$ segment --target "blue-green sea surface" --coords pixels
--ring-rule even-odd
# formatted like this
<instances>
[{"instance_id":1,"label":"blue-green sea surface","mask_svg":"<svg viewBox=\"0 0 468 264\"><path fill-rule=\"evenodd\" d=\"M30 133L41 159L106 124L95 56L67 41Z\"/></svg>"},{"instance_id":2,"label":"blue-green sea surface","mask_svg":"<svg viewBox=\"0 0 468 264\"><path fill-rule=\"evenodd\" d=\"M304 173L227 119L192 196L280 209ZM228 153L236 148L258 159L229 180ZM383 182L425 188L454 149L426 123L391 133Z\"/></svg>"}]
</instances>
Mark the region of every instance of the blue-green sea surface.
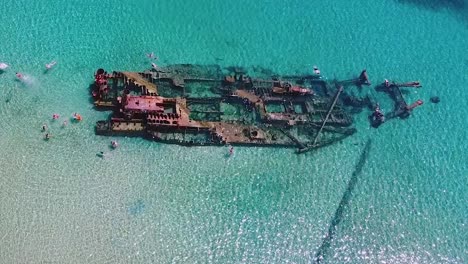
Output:
<instances>
[{"instance_id":1,"label":"blue-green sea surface","mask_svg":"<svg viewBox=\"0 0 468 264\"><path fill-rule=\"evenodd\" d=\"M468 25L466 1L443 5L436 1L371 1L267 0L255 1L179 0L101 1L81 0L57 1L2 0L1 5L0 61L11 65L0 77L0 263L313 263L318 260L322 263L466 263L468 259L468 170L467 141ZM144 54L153 51L159 58L159 64L188 63L259 66L283 73L310 73L312 65L318 65L325 77L344 79L353 77L365 68L374 84L386 78L397 81L421 80L423 89L409 89L405 97L410 102L422 99L425 103L406 120L393 119L376 130L369 127L366 110L355 118L358 133L341 143L302 155L295 155L291 149L252 148L237 147L232 157L226 158L227 149L223 147L186 147L167 145L136 138L109 138L94 135L94 123L110 114L93 109L88 90L95 69L140 71L151 67ZM349 88L358 95L376 97L384 111L391 111L392 103L386 95L375 91L372 86L361 89ZM52 138L44 142L41 128L45 123ZM79 123L69 122L74 111L85 118ZM112 152L108 146L112 139L118 140L121 146ZM54 60L58 63L50 72L44 72L45 64ZM25 82L16 81L15 72L24 73ZM440 96L440 104L429 103L430 96ZM104 159L95 156L101 150L107 153ZM52 113L61 114L58 120L52 120ZM363 153L368 140L371 147Z\"/></svg>"}]
</instances>

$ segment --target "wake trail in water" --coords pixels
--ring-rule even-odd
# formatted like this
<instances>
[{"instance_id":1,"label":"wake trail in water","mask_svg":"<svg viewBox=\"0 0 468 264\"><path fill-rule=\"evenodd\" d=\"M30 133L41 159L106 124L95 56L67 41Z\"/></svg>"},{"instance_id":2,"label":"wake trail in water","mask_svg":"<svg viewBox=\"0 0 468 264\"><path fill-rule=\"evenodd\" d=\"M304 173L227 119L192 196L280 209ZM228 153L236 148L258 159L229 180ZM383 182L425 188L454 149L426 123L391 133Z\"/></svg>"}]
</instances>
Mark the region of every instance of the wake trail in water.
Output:
<instances>
[{"instance_id":1,"label":"wake trail in water","mask_svg":"<svg viewBox=\"0 0 468 264\"><path fill-rule=\"evenodd\" d=\"M18 79L18 81L22 83L22 85L26 86L27 87L31 87L33 88L38 86L38 82L36 78L30 75L26 74L22 74L21 78Z\"/></svg>"}]
</instances>

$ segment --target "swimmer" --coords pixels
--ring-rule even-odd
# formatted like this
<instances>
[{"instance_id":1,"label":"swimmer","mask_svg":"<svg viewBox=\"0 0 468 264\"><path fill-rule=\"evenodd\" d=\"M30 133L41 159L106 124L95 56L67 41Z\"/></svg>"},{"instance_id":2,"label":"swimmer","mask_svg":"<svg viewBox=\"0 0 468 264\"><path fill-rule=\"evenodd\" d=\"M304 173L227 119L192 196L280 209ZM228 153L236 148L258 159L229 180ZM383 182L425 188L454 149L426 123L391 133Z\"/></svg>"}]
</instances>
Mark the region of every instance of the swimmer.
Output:
<instances>
[{"instance_id":1,"label":"swimmer","mask_svg":"<svg viewBox=\"0 0 468 264\"><path fill-rule=\"evenodd\" d=\"M118 147L118 145L117 141L111 141L111 145L113 149L114 147L114 149Z\"/></svg>"},{"instance_id":2,"label":"swimmer","mask_svg":"<svg viewBox=\"0 0 468 264\"><path fill-rule=\"evenodd\" d=\"M146 56L151 59L154 58L154 52L150 52L152 53L147 53Z\"/></svg>"},{"instance_id":3,"label":"swimmer","mask_svg":"<svg viewBox=\"0 0 468 264\"><path fill-rule=\"evenodd\" d=\"M66 127L68 123L66 120L64 121L63 122L62 127Z\"/></svg>"},{"instance_id":4,"label":"swimmer","mask_svg":"<svg viewBox=\"0 0 468 264\"><path fill-rule=\"evenodd\" d=\"M43 124L42 129L42 130L44 133L47 129L47 125L45 124Z\"/></svg>"},{"instance_id":5,"label":"swimmer","mask_svg":"<svg viewBox=\"0 0 468 264\"><path fill-rule=\"evenodd\" d=\"M386 79L385 78L384 83L385 87L389 87L390 85L388 80Z\"/></svg>"},{"instance_id":6,"label":"swimmer","mask_svg":"<svg viewBox=\"0 0 468 264\"><path fill-rule=\"evenodd\" d=\"M320 75L320 71L317 66L313 66L313 70L316 75Z\"/></svg>"},{"instance_id":7,"label":"swimmer","mask_svg":"<svg viewBox=\"0 0 468 264\"><path fill-rule=\"evenodd\" d=\"M105 153L102 151L101 151L95 155L99 156L97 157L105 158Z\"/></svg>"},{"instance_id":8,"label":"swimmer","mask_svg":"<svg viewBox=\"0 0 468 264\"><path fill-rule=\"evenodd\" d=\"M381 111L379 103L376 103L375 112L377 113L381 113Z\"/></svg>"},{"instance_id":9,"label":"swimmer","mask_svg":"<svg viewBox=\"0 0 468 264\"><path fill-rule=\"evenodd\" d=\"M79 114L75 112L73 115L73 119L77 121L81 121L82 119L81 115L79 115Z\"/></svg>"},{"instance_id":10,"label":"swimmer","mask_svg":"<svg viewBox=\"0 0 468 264\"><path fill-rule=\"evenodd\" d=\"M60 117L59 114L54 113L52 117L54 120L60 119L58 118Z\"/></svg>"},{"instance_id":11,"label":"swimmer","mask_svg":"<svg viewBox=\"0 0 468 264\"><path fill-rule=\"evenodd\" d=\"M230 146L229 153L231 155L233 155L234 151L234 150L233 146Z\"/></svg>"},{"instance_id":12,"label":"swimmer","mask_svg":"<svg viewBox=\"0 0 468 264\"><path fill-rule=\"evenodd\" d=\"M58 62L55 61L53 61L45 65L46 69L49 70L53 68L56 64Z\"/></svg>"},{"instance_id":13,"label":"swimmer","mask_svg":"<svg viewBox=\"0 0 468 264\"><path fill-rule=\"evenodd\" d=\"M23 77L23 74L22 74L18 72L17 71L16 76L18 79L23 79L24 75Z\"/></svg>"},{"instance_id":14,"label":"swimmer","mask_svg":"<svg viewBox=\"0 0 468 264\"><path fill-rule=\"evenodd\" d=\"M51 137L52 136L48 133L46 133L44 137L44 140L49 140Z\"/></svg>"},{"instance_id":15,"label":"swimmer","mask_svg":"<svg viewBox=\"0 0 468 264\"><path fill-rule=\"evenodd\" d=\"M151 63L152 68L155 70L159 69L158 68L158 67L155 63Z\"/></svg>"},{"instance_id":16,"label":"swimmer","mask_svg":"<svg viewBox=\"0 0 468 264\"><path fill-rule=\"evenodd\" d=\"M0 65L0 71L2 71L6 70L9 66L9 65L3 62L1 62Z\"/></svg>"}]
</instances>

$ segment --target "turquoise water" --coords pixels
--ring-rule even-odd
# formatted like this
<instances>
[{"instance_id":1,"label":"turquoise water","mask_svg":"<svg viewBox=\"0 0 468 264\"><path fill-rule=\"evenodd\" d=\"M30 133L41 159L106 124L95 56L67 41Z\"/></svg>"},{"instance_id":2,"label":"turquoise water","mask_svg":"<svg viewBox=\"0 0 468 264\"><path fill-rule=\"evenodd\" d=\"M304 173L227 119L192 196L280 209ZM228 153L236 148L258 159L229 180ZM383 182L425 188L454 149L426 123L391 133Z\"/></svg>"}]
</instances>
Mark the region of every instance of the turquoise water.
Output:
<instances>
[{"instance_id":1,"label":"turquoise water","mask_svg":"<svg viewBox=\"0 0 468 264\"><path fill-rule=\"evenodd\" d=\"M236 1L119 1L49 1L3 0L0 60L11 65L0 77L0 263L312 263L323 244L323 263L465 263L468 258L468 193L466 93L468 57L467 3L442 5L435 1L334 1ZM220 147L202 147L188 148L151 142L136 138L118 138L121 147L113 152L108 147L111 138L94 136L94 123L109 114L94 110L89 100L88 86L97 67L111 70L141 70L150 67L143 53L154 51L160 58L160 63L194 63L253 66L258 65L285 73L310 71L312 65L318 65L327 78L350 78L366 67L374 84L386 78L400 81L421 80L423 89L409 91L408 102L422 98L426 103L407 120L393 120L376 129L369 129L365 112L357 117L358 133L342 143L297 157L291 149L237 148L233 157L226 158L227 149ZM391 110L390 99L369 87L355 93L368 94L380 100L383 110ZM357 167L364 145L370 139L372 143L363 168ZM84 117L83 123L60 125L77 111ZM337 210L353 174L355 183L341 210ZM53 137L48 143L42 139L41 124L47 124ZM16 82L14 74L17 70L28 75L27 83ZM323 242L331 223L336 225L329 244ZM59 62L52 71L44 74L44 65L53 60ZM429 104L429 96L441 97L441 104ZM100 150L109 153L105 160L95 157ZM50 120L53 112L62 115L57 122Z\"/></svg>"}]
</instances>

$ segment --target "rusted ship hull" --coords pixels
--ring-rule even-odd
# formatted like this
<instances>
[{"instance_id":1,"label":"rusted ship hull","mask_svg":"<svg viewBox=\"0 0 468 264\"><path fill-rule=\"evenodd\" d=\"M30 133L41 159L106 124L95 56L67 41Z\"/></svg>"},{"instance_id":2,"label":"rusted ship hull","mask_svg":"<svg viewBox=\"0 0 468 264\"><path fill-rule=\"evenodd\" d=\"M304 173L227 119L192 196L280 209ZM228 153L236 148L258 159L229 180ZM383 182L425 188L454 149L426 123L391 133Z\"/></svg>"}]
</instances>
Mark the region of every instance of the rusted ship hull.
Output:
<instances>
[{"instance_id":1,"label":"rusted ship hull","mask_svg":"<svg viewBox=\"0 0 468 264\"><path fill-rule=\"evenodd\" d=\"M226 145L289 147L304 149L316 148L338 142L354 133L356 129L348 128L353 123L352 116L341 106L341 102L333 101L338 98L337 89L321 79L307 77L310 75L298 76L276 77L272 79L253 78L244 73L232 72L227 76L223 76L221 68L215 65L208 66L188 65L170 65L157 71L133 72L113 72L109 74L101 69L96 72L94 85L91 92L95 100L96 108L112 109L113 113L108 121L99 121L96 125L96 134L110 136L142 136L156 141L187 146ZM285 93L278 93L279 88L283 89Z\"/></svg>"}]
</instances>

